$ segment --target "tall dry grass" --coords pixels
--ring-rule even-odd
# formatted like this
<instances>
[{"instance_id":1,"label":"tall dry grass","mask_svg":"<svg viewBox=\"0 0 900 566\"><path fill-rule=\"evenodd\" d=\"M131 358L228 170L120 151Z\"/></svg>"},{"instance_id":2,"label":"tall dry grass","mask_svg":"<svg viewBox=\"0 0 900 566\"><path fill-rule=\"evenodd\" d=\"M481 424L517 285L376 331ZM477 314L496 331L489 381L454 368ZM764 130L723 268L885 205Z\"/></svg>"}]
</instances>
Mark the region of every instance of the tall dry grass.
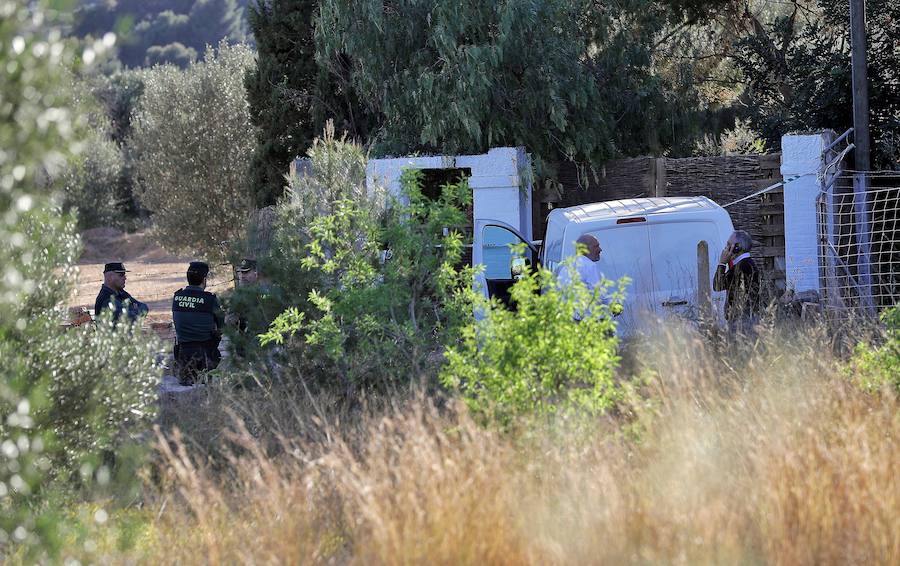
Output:
<instances>
[{"instance_id":1,"label":"tall dry grass","mask_svg":"<svg viewBox=\"0 0 900 566\"><path fill-rule=\"evenodd\" d=\"M339 410L340 403L311 396L272 395L252 409L231 399L228 433L204 447L177 434L160 435L160 469L154 530L158 555L142 557L153 563L471 563L900 564L900 402L888 392L870 396L849 384L818 331L785 334L769 330L751 346L737 349L718 348L686 329L672 329L634 348L633 368L645 377L642 394L617 416L588 426L544 422L512 434L499 434L474 423L460 406L440 406L423 394L353 412Z\"/></svg>"}]
</instances>

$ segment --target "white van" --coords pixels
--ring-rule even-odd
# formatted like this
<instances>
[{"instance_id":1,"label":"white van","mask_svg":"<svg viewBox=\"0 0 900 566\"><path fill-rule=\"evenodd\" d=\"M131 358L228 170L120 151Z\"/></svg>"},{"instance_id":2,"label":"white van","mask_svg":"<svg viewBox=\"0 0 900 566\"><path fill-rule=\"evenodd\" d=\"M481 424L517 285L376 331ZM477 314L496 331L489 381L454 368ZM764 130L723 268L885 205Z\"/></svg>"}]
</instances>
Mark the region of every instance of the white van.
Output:
<instances>
[{"instance_id":1,"label":"white van","mask_svg":"<svg viewBox=\"0 0 900 566\"><path fill-rule=\"evenodd\" d=\"M704 196L630 199L589 204L551 210L544 242L527 242L511 225L488 219L476 219L473 246L473 264L485 266L475 285L487 295L508 301L508 291L514 280L511 271L511 261L515 255L510 244L526 244L526 260L554 270L563 259L575 255L575 240L587 232L597 237L603 251L597 266L606 278L615 281L624 276L630 277L623 314L618 319L620 334L627 335L662 317L674 314L694 319L700 311L703 295L711 296L713 313L721 321L724 304L724 292L711 291L711 283L722 247L734 228L726 210Z\"/></svg>"}]
</instances>

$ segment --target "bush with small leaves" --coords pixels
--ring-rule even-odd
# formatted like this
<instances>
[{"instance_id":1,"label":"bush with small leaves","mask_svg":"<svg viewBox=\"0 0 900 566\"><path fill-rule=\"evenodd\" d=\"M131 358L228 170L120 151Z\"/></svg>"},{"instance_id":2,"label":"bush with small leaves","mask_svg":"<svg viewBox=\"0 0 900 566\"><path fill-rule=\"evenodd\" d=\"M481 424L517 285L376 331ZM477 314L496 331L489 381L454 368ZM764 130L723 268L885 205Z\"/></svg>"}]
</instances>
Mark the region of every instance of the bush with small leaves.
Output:
<instances>
[{"instance_id":1,"label":"bush with small leaves","mask_svg":"<svg viewBox=\"0 0 900 566\"><path fill-rule=\"evenodd\" d=\"M0 556L8 556L13 549L28 562L54 561L62 534L73 525L59 516L48 493L70 491L67 480L80 469L78 459L97 449L115 450L121 445L119 431L144 426L154 410L149 386L160 374L152 365L151 347L139 333L99 328L96 333L66 331L62 328L65 301L69 298L77 272L74 265L80 248L74 220L61 214L53 192L70 156L77 152L87 123L71 106L72 97L64 81L77 61L71 44L63 41L61 31L53 26L54 14L43 9L41 2L0 1L0 66L5 73L0 85L0 218ZM81 60L89 61L101 44L86 49ZM96 362L76 361L74 357L96 355ZM100 395L95 399L83 399L90 394Z\"/></svg>"},{"instance_id":2,"label":"bush with small leaves","mask_svg":"<svg viewBox=\"0 0 900 566\"><path fill-rule=\"evenodd\" d=\"M82 461L94 454L114 452L118 447L131 441L134 435L148 430L156 413L157 388L161 378L162 369L155 355L161 348L154 336L145 333L139 326L125 323L115 325L105 315L92 326L74 328L62 333L51 328L39 329L44 337L35 347L30 360L33 374L44 373L48 376L48 402L37 407L34 414L36 420L51 431L59 446L59 461L69 470L77 469Z\"/></svg>"},{"instance_id":3,"label":"bush with small leaves","mask_svg":"<svg viewBox=\"0 0 900 566\"><path fill-rule=\"evenodd\" d=\"M767 152L765 139L755 130L750 126L749 122L737 118L734 128L726 130L717 138L706 135L696 143L694 154L698 156L713 157L763 154Z\"/></svg>"},{"instance_id":4,"label":"bush with small leaves","mask_svg":"<svg viewBox=\"0 0 900 566\"><path fill-rule=\"evenodd\" d=\"M303 260L308 254L307 247L314 238L310 228L316 219L334 214L339 203L350 201L367 202L366 173L367 156L362 147L336 135L330 124L320 138L316 139L307 153L313 174L290 176L286 193L277 206L263 209L256 222L252 223L244 240L247 255L256 258L263 276L273 283L273 291L261 302L256 289L238 289L223 298L227 309L249 323L246 329L227 327L226 331L231 343L243 356L254 357L259 346L257 335L267 329L277 315L292 307L307 309L309 293L323 284L320 271L304 269Z\"/></svg>"},{"instance_id":5,"label":"bush with small leaves","mask_svg":"<svg viewBox=\"0 0 900 566\"><path fill-rule=\"evenodd\" d=\"M86 145L86 150L81 159L70 167L65 179L66 185L66 208L77 208L80 227L89 228L103 226L122 226L124 199L117 189L125 172L126 163L122 150L99 128L94 128L89 135Z\"/></svg>"},{"instance_id":6,"label":"bush with small leaves","mask_svg":"<svg viewBox=\"0 0 900 566\"><path fill-rule=\"evenodd\" d=\"M471 192L465 183L444 186L437 201L422 195L416 173L410 172L403 178L403 201L390 201L385 205L362 193L324 202L332 212L314 218L306 228L304 239L294 243L302 252L300 266L315 284L305 298L279 316L261 339L263 343L285 343L293 364L310 369L320 384L348 388L373 388L383 390L434 380L444 347L456 341L461 324L471 315L471 268L459 268L463 242L460 233L466 221L463 211Z\"/></svg>"},{"instance_id":7,"label":"bush with small leaves","mask_svg":"<svg viewBox=\"0 0 900 566\"><path fill-rule=\"evenodd\" d=\"M885 335L884 340L878 347L863 343L858 345L850 367L854 380L867 390L876 390L886 387L893 389L900 394L900 307L895 307L882 312L881 319L885 326Z\"/></svg>"},{"instance_id":8,"label":"bush with small leaves","mask_svg":"<svg viewBox=\"0 0 900 566\"><path fill-rule=\"evenodd\" d=\"M516 308L512 311L495 301L477 308L482 315L464 328L462 344L447 351L447 364L441 372L441 381L448 387L460 393L472 411L486 422L505 427L515 424L517 420L572 415L597 415L615 407L624 394L623 386L614 380L614 370L618 362L614 317L623 299L623 284L611 293L611 283L606 281L603 287L590 291L576 278L572 285L559 287L554 274L544 269L538 269L521 277L511 288L511 298Z\"/></svg>"}]
</instances>

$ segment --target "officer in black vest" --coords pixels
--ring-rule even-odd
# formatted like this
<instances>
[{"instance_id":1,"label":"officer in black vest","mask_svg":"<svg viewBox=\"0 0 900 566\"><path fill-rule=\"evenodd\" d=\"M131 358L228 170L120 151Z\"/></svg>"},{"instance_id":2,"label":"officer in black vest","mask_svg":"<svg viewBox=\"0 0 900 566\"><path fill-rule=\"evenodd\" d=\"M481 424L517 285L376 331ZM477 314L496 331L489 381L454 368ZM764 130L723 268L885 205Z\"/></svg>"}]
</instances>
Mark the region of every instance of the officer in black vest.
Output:
<instances>
[{"instance_id":1,"label":"officer in black vest","mask_svg":"<svg viewBox=\"0 0 900 566\"><path fill-rule=\"evenodd\" d=\"M178 290L174 295L172 309L176 336L175 359L179 380L182 385L192 385L200 373L217 367L221 359L219 347L224 316L215 294L205 291L209 267L205 262L194 261L190 263L187 273L188 286Z\"/></svg>"}]
</instances>

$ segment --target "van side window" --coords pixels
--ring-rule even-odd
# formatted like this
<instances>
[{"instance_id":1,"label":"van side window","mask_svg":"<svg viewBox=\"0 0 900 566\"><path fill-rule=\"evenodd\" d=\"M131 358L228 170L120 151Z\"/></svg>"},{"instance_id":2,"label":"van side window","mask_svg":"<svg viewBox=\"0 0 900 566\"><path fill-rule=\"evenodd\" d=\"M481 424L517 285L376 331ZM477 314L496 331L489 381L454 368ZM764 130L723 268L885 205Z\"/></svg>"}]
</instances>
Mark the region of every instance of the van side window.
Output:
<instances>
[{"instance_id":1,"label":"van side window","mask_svg":"<svg viewBox=\"0 0 900 566\"><path fill-rule=\"evenodd\" d=\"M514 256L513 246L524 243L515 234L500 226L487 225L483 231L483 263L485 267L484 276L488 279L510 279L510 262ZM527 259L532 260L530 250L526 249L524 254Z\"/></svg>"}]
</instances>

